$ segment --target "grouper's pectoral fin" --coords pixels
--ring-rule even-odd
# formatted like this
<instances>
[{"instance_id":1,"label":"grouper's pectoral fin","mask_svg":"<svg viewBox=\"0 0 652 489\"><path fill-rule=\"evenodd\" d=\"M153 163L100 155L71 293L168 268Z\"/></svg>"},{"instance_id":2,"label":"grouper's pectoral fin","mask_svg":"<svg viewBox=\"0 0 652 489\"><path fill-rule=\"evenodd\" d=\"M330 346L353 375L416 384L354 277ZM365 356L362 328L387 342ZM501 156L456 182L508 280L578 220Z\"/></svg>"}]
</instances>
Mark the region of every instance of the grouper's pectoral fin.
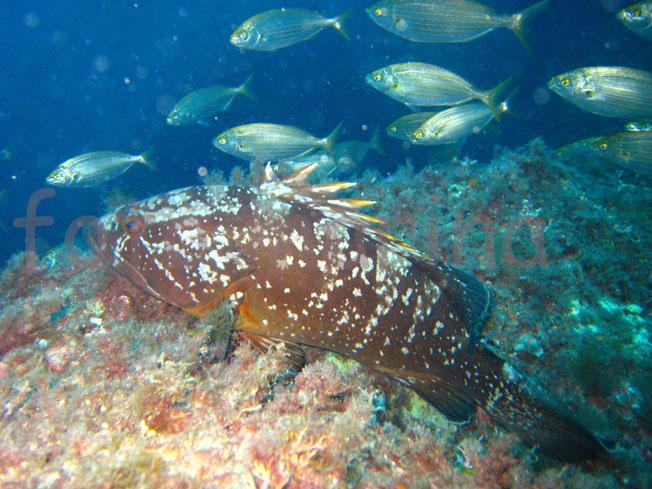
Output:
<instances>
[{"instance_id":1,"label":"grouper's pectoral fin","mask_svg":"<svg viewBox=\"0 0 652 489\"><path fill-rule=\"evenodd\" d=\"M249 341L257 349L263 353L266 353L271 347L281 346L284 350L285 354L291 362L297 373L305 365L305 353L303 349L299 344L269 337L240 331L239 336Z\"/></svg>"},{"instance_id":2,"label":"grouper's pectoral fin","mask_svg":"<svg viewBox=\"0 0 652 489\"><path fill-rule=\"evenodd\" d=\"M424 399L432 405L452 422L463 424L469 422L475 412L476 404L471 397L457 389L444 379L439 378L435 376L416 372L405 371L400 369L382 368L377 368L390 375L406 386L412 389Z\"/></svg>"},{"instance_id":3,"label":"grouper's pectoral fin","mask_svg":"<svg viewBox=\"0 0 652 489\"><path fill-rule=\"evenodd\" d=\"M244 293L252 287L253 283L250 277L244 277L233 282L219 294L205 303L190 307L184 307L183 310L197 317L203 317L210 311L218 307L223 302L239 293Z\"/></svg>"},{"instance_id":4,"label":"grouper's pectoral fin","mask_svg":"<svg viewBox=\"0 0 652 489\"><path fill-rule=\"evenodd\" d=\"M244 293L244 298L238 307L238 317L235 327L241 337L251 342L254 347L265 354L270 348L284 344L285 353L293 365L297 372L305 365L305 357L303 348L298 344L290 341L274 338L263 333L267 330L270 329L266 321L261 320L261 316L254 305L256 301L252 299L254 295L253 290L249 290Z\"/></svg>"}]
</instances>

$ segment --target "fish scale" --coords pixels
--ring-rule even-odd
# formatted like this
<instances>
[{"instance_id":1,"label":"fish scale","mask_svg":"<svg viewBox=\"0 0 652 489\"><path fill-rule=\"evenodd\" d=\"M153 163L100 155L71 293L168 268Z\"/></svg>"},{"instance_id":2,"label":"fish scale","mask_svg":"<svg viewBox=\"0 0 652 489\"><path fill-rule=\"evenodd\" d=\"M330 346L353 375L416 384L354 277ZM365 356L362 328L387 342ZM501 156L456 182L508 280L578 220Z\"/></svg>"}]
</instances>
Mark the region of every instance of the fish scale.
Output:
<instances>
[{"instance_id":1,"label":"fish scale","mask_svg":"<svg viewBox=\"0 0 652 489\"><path fill-rule=\"evenodd\" d=\"M605 451L599 440L572 416L538 396L534 396L509 365L480 345L475 345L476 332L489 308L489 292L475 277L433 260L397 239L372 226L380 222L357 211L373 202L338 198L332 194L353 184L307 185L307 178L316 164L278 181L268 165L265 182L259 187L203 186L181 189L123 207L103 217L86 229L86 238L94 250L122 274L153 295L200 317L227 301L237 314L234 329L262 350L284 341L295 364L302 363L302 345L313 346L343 354L389 375L414 390L453 421L467 422L479 405L500 425L518 432L528 445L537 445L550 456L573 461L599 456Z\"/></svg>"}]
</instances>

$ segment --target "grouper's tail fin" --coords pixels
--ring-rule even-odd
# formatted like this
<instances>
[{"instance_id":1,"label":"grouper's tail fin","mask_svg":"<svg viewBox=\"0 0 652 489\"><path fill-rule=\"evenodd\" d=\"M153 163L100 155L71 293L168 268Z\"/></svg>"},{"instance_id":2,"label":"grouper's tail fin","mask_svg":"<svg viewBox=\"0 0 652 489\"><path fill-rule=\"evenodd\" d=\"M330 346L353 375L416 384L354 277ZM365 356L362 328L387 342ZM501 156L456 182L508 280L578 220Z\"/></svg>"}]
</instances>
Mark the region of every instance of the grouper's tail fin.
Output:
<instances>
[{"instance_id":1,"label":"grouper's tail fin","mask_svg":"<svg viewBox=\"0 0 652 489\"><path fill-rule=\"evenodd\" d=\"M537 446L540 451L552 458L573 463L577 463L586 460L607 457L607 448L612 448L610 442L601 439L591 432L576 416L528 388L525 381L518 376L508 364L486 349L480 347L476 352L481 363L482 372L476 384L472 397L496 423L508 430L516 432L528 446ZM476 371L481 371L480 366Z\"/></svg>"}]
</instances>

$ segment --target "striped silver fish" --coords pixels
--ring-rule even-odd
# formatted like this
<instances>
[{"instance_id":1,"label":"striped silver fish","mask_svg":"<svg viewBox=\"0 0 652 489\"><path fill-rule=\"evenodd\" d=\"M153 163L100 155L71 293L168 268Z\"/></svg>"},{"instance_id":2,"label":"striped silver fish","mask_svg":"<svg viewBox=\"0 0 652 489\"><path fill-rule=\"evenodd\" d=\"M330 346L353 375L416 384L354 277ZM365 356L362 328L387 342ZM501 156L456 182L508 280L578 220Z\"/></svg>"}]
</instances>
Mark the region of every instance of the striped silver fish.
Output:
<instances>
[{"instance_id":1,"label":"striped silver fish","mask_svg":"<svg viewBox=\"0 0 652 489\"><path fill-rule=\"evenodd\" d=\"M204 121L215 116L218 112L228 110L236 96L241 94L256 102L256 98L250 90L250 85L253 73L238 87L229 87L221 85L215 85L193 91L182 98L174 107L167 117L166 121L168 125L179 126L192 124Z\"/></svg>"},{"instance_id":2,"label":"striped silver fish","mask_svg":"<svg viewBox=\"0 0 652 489\"><path fill-rule=\"evenodd\" d=\"M329 176L335 172L342 174L360 169L360 164L368 152L372 149L382 156L386 155L385 154L381 144L380 133L380 128L376 127L370 141L353 140L337 143L333 145L333 153L334 157L330 155L324 150L317 150L309 154L286 160L282 160L274 168L281 176L285 176L307 167L313 164L317 165L316 170L312 175L318 179L324 176Z\"/></svg>"},{"instance_id":3,"label":"striped silver fish","mask_svg":"<svg viewBox=\"0 0 652 489\"><path fill-rule=\"evenodd\" d=\"M411 136L410 143L417 145L437 145L462 142L470 135L480 133L485 126L494 119L494 115L485 104L478 102L472 102L459 106L450 108L437 113L422 124Z\"/></svg>"},{"instance_id":4,"label":"striped silver fish","mask_svg":"<svg viewBox=\"0 0 652 489\"><path fill-rule=\"evenodd\" d=\"M583 67L554 77L548 82L548 88L575 105L594 114L610 117L615 117L635 119L652 120L652 72L624 67Z\"/></svg>"},{"instance_id":5,"label":"striped silver fish","mask_svg":"<svg viewBox=\"0 0 652 489\"><path fill-rule=\"evenodd\" d=\"M335 164L339 170L353 169L357 170L360 169L360 164L367 154L372 149L381 156L385 155L381 142L381 134L380 127L377 125L369 141L355 140L350 140L335 144L333 148L333 152L335 156Z\"/></svg>"},{"instance_id":6,"label":"striped silver fish","mask_svg":"<svg viewBox=\"0 0 652 489\"><path fill-rule=\"evenodd\" d=\"M415 112L401 117L390 124L386 129L386 133L390 136L403 141L409 141L416 130L426 121L436 114L435 112Z\"/></svg>"},{"instance_id":7,"label":"striped silver fish","mask_svg":"<svg viewBox=\"0 0 652 489\"><path fill-rule=\"evenodd\" d=\"M323 148L334 157L332 147L339 133L342 122L338 125L328 137L320 139L301 129L292 126L263 123L253 123L232 128L218 135L213 141L214 146L224 152L245 160L277 161L291 158L308 153L316 148Z\"/></svg>"},{"instance_id":8,"label":"striped silver fish","mask_svg":"<svg viewBox=\"0 0 652 489\"><path fill-rule=\"evenodd\" d=\"M586 156L594 153L593 148L593 144L604 137L602 136L595 137L591 137L570 143L558 148L556 151L557 155L567 158L572 158L578 156Z\"/></svg>"},{"instance_id":9,"label":"striped silver fish","mask_svg":"<svg viewBox=\"0 0 652 489\"><path fill-rule=\"evenodd\" d=\"M154 148L153 146L140 155L132 155L115 151L101 151L82 154L67 160L55 168L46 179L46 184L63 187L93 187L112 179L127 171L133 165L137 163L143 164L154 170L157 169L154 163L149 160Z\"/></svg>"},{"instance_id":10,"label":"striped silver fish","mask_svg":"<svg viewBox=\"0 0 652 489\"><path fill-rule=\"evenodd\" d=\"M506 80L491 90L483 91L476 88L469 82L458 75L443 68L423 63L409 62L390 65L368 74L365 79L368 84L390 97L411 107L412 106L436 106L457 105L474 99L478 99L487 105L498 118L500 113L500 103L503 92L512 79Z\"/></svg>"},{"instance_id":11,"label":"striped silver fish","mask_svg":"<svg viewBox=\"0 0 652 489\"><path fill-rule=\"evenodd\" d=\"M326 27L332 27L339 31L347 40L349 37L344 29L343 24L354 8L351 7L337 17L331 18L324 17L313 11L305 9L285 8L266 11L249 18L233 32L230 38L231 44L237 47L260 51L271 51L290 46L309 39L317 34Z\"/></svg>"},{"instance_id":12,"label":"striped silver fish","mask_svg":"<svg viewBox=\"0 0 652 489\"><path fill-rule=\"evenodd\" d=\"M548 0L543 0L521 12L511 15L501 15L485 5L470 0L382 0L366 10L373 21L381 27L399 36L412 41L430 43L465 42L475 39L497 28L506 28L512 30L525 46L529 49L524 36L524 24L548 4Z\"/></svg>"},{"instance_id":13,"label":"striped silver fish","mask_svg":"<svg viewBox=\"0 0 652 489\"><path fill-rule=\"evenodd\" d=\"M631 6L620 11L617 15L618 19L627 27L637 34L649 40L652 40L652 1L644 1Z\"/></svg>"},{"instance_id":14,"label":"striped silver fish","mask_svg":"<svg viewBox=\"0 0 652 489\"><path fill-rule=\"evenodd\" d=\"M649 175L652 175L652 132L648 131L627 131L603 138L599 139L592 144L593 150L600 156L625 169Z\"/></svg>"}]
</instances>

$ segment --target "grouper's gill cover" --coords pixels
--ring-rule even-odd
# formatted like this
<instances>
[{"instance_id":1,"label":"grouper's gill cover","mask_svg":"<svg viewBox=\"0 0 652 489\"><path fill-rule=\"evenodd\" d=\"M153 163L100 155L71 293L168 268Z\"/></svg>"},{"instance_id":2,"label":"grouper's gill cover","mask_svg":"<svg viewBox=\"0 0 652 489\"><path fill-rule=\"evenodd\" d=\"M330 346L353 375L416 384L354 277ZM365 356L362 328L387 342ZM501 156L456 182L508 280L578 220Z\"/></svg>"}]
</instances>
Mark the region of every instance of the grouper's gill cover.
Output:
<instances>
[{"instance_id":1,"label":"grouper's gill cover","mask_svg":"<svg viewBox=\"0 0 652 489\"><path fill-rule=\"evenodd\" d=\"M527 444L536 446L552 457L575 462L604 454L602 443L574 417L532 392L507 363L473 341L489 305L489 292L476 278L430 259L395 238L373 227L380 222L356 211L369 201L336 198L333 193L352 184L309 185L306 181L315 164L278 182L268 167L266 182L259 187L198 186L177 190L116 210L85 229L90 246L119 272L156 297L200 316L227 300L236 312L235 330L261 348L283 340L295 354L301 354L300 345L309 345L342 353L391 376L410 387L455 422L468 421L478 404L501 426L518 432Z\"/></svg>"}]
</instances>

